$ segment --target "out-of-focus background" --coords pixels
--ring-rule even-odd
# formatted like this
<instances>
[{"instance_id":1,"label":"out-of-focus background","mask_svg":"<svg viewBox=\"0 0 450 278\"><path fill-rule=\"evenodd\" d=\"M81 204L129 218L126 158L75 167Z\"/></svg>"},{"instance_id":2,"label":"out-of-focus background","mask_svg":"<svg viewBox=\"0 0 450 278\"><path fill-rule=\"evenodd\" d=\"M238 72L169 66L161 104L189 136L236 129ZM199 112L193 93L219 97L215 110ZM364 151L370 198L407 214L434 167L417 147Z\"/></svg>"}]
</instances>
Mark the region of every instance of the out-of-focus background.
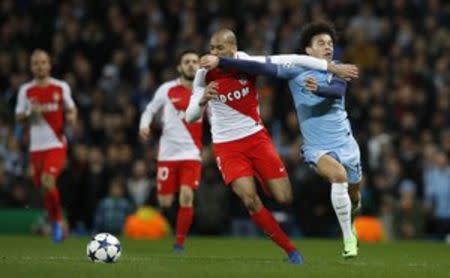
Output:
<instances>
[{"instance_id":1,"label":"out-of-focus background","mask_svg":"<svg viewBox=\"0 0 450 278\"><path fill-rule=\"evenodd\" d=\"M392 239L418 238L439 239L450 233L450 6L447 1L394 0L364 1L330 0L326 1L298 0L265 1L261 0L238 1L234 0L97 1L79 0L52 1L48 0L1 0L0 8L0 218L12 224L2 226L4 230L11 225L23 226L30 216L40 216L41 197L31 183L27 149L29 138L26 131L14 124L14 108L19 85L30 79L29 56L34 48L48 49L52 59L53 75L68 82L80 112L77 127L65 130L71 146L66 167L58 182L67 219L73 234L85 234L102 230L105 217L114 222L114 209L108 215L99 204L109 196L111 188L120 187L131 208L127 213L147 205L155 206L155 159L160 125L154 124L153 140L144 145L138 141L137 132L139 116L160 84L177 76L175 69L177 54L186 49L194 49L201 53L207 53L209 36L217 29L227 27L237 32L239 49L251 54L298 53L299 32L304 25L312 20L325 19L335 24L339 37L335 45L335 59L359 65L362 78L351 82L347 100L347 109L362 155L364 178L362 186L363 215L381 224L384 232L383 238ZM294 206L288 209L279 207L268 198L264 201L291 236L335 237L340 233L330 202L330 186L302 162L299 152L301 142L293 106L285 83L260 77L258 83L262 116L287 167L295 194ZM258 234L242 205L223 184L211 152L209 132L205 132L205 142L202 183L196 195L193 234L204 234L249 236ZM33 220L35 229L39 229L40 221ZM119 232L123 223L119 222L115 227Z\"/></svg>"}]
</instances>

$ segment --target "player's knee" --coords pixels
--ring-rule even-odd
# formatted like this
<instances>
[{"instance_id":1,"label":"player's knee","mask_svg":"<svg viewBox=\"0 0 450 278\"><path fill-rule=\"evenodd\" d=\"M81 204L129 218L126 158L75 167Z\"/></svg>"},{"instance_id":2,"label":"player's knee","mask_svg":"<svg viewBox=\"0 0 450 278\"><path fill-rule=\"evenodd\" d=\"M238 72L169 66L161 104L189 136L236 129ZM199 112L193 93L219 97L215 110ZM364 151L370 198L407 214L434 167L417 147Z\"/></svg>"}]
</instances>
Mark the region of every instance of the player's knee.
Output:
<instances>
[{"instance_id":1,"label":"player's knee","mask_svg":"<svg viewBox=\"0 0 450 278\"><path fill-rule=\"evenodd\" d=\"M179 200L180 206L187 207L185 206L190 206L190 208L193 204L194 197L193 190L189 188L185 189L180 191Z\"/></svg>"},{"instance_id":2,"label":"player's knee","mask_svg":"<svg viewBox=\"0 0 450 278\"><path fill-rule=\"evenodd\" d=\"M348 181L347 179L347 175L345 169L342 167L340 167L335 170L337 171L334 171L330 178L331 183L344 183Z\"/></svg>"},{"instance_id":3,"label":"player's knee","mask_svg":"<svg viewBox=\"0 0 450 278\"><path fill-rule=\"evenodd\" d=\"M262 207L262 203L260 199L256 193L247 193L242 196L242 200L247 209L248 210L252 213L255 212L260 211L258 210Z\"/></svg>"},{"instance_id":4,"label":"player's knee","mask_svg":"<svg viewBox=\"0 0 450 278\"><path fill-rule=\"evenodd\" d=\"M166 196L162 197L158 197L158 202L160 207L164 209L166 209L171 207L173 202L173 197L171 196Z\"/></svg>"},{"instance_id":5,"label":"player's knee","mask_svg":"<svg viewBox=\"0 0 450 278\"><path fill-rule=\"evenodd\" d=\"M45 191L49 191L53 189L55 186L55 177L51 175L45 173L41 175L41 181L42 187Z\"/></svg>"},{"instance_id":6,"label":"player's knee","mask_svg":"<svg viewBox=\"0 0 450 278\"><path fill-rule=\"evenodd\" d=\"M277 202L283 205L291 205L293 203L293 199L292 194L285 192L277 197Z\"/></svg>"},{"instance_id":7,"label":"player's knee","mask_svg":"<svg viewBox=\"0 0 450 278\"><path fill-rule=\"evenodd\" d=\"M164 200L165 201L159 201L159 204L161 208L166 209L170 208L172 204L172 202Z\"/></svg>"}]
</instances>

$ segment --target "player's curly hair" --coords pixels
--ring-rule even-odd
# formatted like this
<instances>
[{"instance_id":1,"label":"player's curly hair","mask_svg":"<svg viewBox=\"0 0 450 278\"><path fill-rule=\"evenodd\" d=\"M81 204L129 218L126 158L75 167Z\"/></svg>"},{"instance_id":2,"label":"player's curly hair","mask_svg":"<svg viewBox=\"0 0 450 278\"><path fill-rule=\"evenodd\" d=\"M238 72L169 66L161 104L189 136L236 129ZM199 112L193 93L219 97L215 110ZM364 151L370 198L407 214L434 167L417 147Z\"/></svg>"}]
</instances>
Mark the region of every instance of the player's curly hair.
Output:
<instances>
[{"instance_id":1,"label":"player's curly hair","mask_svg":"<svg viewBox=\"0 0 450 278\"><path fill-rule=\"evenodd\" d=\"M301 55L306 53L306 48L310 46L311 46L312 40L313 37L319 34L328 34L332 38L333 42L336 42L337 36L336 31L331 23L324 21L315 21L304 26L304 27L301 32L300 37L300 51Z\"/></svg>"}]
</instances>

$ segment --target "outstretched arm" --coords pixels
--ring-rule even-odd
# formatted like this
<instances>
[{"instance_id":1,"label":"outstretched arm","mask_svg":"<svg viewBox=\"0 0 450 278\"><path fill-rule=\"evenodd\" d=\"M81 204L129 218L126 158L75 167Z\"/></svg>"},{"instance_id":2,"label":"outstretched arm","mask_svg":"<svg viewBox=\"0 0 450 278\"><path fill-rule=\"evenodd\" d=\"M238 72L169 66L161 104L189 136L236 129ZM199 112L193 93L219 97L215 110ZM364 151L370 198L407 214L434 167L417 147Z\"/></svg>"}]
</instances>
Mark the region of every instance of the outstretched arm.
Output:
<instances>
[{"instance_id":1,"label":"outstretched arm","mask_svg":"<svg viewBox=\"0 0 450 278\"><path fill-rule=\"evenodd\" d=\"M238 52L236 56L237 59L264 63L266 62L278 65L293 66L304 67L310 69L325 71L328 69L328 64L325 59L321 59L306 55L288 54L277 55L265 56L251 56L243 52Z\"/></svg>"},{"instance_id":2,"label":"outstretched arm","mask_svg":"<svg viewBox=\"0 0 450 278\"><path fill-rule=\"evenodd\" d=\"M218 66L225 68L232 68L244 72L254 75L265 75L270 76L277 77L277 65L270 63L264 63L247 60L242 60L230 58L220 58Z\"/></svg>"},{"instance_id":3,"label":"outstretched arm","mask_svg":"<svg viewBox=\"0 0 450 278\"><path fill-rule=\"evenodd\" d=\"M239 59L260 62L268 62L282 66L291 67L302 67L304 68L330 72L344 79L349 80L359 78L359 72L358 68L354 65L350 64L336 64L329 62L324 59L316 58L308 55L288 54L279 55L263 56L250 56L243 52L238 52L237 57L235 57Z\"/></svg>"},{"instance_id":4,"label":"outstretched arm","mask_svg":"<svg viewBox=\"0 0 450 278\"><path fill-rule=\"evenodd\" d=\"M346 81L338 77L332 77L331 81L327 84L317 84L316 78L310 77L306 77L304 85L306 89L319 96L327 98L340 98L345 95L347 86Z\"/></svg>"},{"instance_id":5,"label":"outstretched arm","mask_svg":"<svg viewBox=\"0 0 450 278\"><path fill-rule=\"evenodd\" d=\"M285 55L263 56L250 56L242 52L238 52L236 56L237 59L263 63L270 63L275 64L286 73L286 69L297 69L301 68L306 69L311 69L327 71L336 75L344 79L349 80L360 77L358 69L355 65L347 64L334 64L322 59L320 59L306 55L297 55L293 54ZM217 56L209 55L204 55L200 61L200 66L204 67L207 69L213 69L219 65L219 59Z\"/></svg>"}]
</instances>

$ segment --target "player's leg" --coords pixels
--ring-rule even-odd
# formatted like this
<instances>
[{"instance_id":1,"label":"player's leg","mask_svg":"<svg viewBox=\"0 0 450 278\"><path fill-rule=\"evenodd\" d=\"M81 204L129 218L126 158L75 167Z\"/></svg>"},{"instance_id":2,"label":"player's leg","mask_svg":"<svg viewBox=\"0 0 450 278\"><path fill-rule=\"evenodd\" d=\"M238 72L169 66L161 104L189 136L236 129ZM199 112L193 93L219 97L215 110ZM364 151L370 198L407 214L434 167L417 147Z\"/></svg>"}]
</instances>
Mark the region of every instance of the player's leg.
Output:
<instances>
[{"instance_id":1,"label":"player's leg","mask_svg":"<svg viewBox=\"0 0 450 278\"><path fill-rule=\"evenodd\" d=\"M264 207L257 193L255 182L253 177L255 173L251 159L248 154L248 150L251 148L255 141L253 136L245 140L240 140L239 144L232 143L218 144L214 144L214 150L216 157L218 167L221 172L226 185L231 185L232 189L243 202L254 223L266 233L276 244L282 248L291 256L290 262L294 264L300 264L304 262L295 247L290 241L270 212Z\"/></svg>"},{"instance_id":2,"label":"player's leg","mask_svg":"<svg viewBox=\"0 0 450 278\"><path fill-rule=\"evenodd\" d=\"M357 231L355 225L355 221L356 217L360 214L361 208L361 200L360 187L360 183L349 183L349 188L348 190L351 202L351 222L352 232L358 240L358 236Z\"/></svg>"},{"instance_id":3,"label":"player's leg","mask_svg":"<svg viewBox=\"0 0 450 278\"><path fill-rule=\"evenodd\" d=\"M288 178L277 178L266 181L267 186L269 187L272 194L275 200L279 203L283 205L291 205L293 201L292 187Z\"/></svg>"},{"instance_id":4,"label":"player's leg","mask_svg":"<svg viewBox=\"0 0 450 278\"><path fill-rule=\"evenodd\" d=\"M60 194L57 185L57 179L63 167L66 154L66 148L61 149L57 149L46 151L43 160L43 167L40 181L44 195L44 204L47 210L49 219L52 224L52 238L55 243L61 242L64 238L64 232L62 220L62 212Z\"/></svg>"},{"instance_id":5,"label":"player's leg","mask_svg":"<svg viewBox=\"0 0 450 278\"><path fill-rule=\"evenodd\" d=\"M233 190L242 201L247 209L253 221L259 228L263 230L265 234L288 254L290 263L297 264L302 264L303 260L296 248L289 239L273 216L264 206L258 195L253 177L241 177L232 182L231 185Z\"/></svg>"},{"instance_id":6,"label":"player's leg","mask_svg":"<svg viewBox=\"0 0 450 278\"><path fill-rule=\"evenodd\" d=\"M290 205L293 200L292 187L290 183L286 169L274 146L269 136L265 132L259 134L257 139L254 140L258 142L251 150L252 164L256 171L257 175L261 180L263 187L267 186L273 198L279 203L285 205Z\"/></svg>"},{"instance_id":7,"label":"player's leg","mask_svg":"<svg viewBox=\"0 0 450 278\"><path fill-rule=\"evenodd\" d=\"M319 174L329 180L332 186L331 191L331 201L343 234L344 244L345 245L343 255L345 258L357 256L357 248L356 250L357 241L355 236L352 231L351 220L351 202L348 190L348 180L346 171L342 164L338 162L336 158L329 154L325 154L320 157L316 165Z\"/></svg>"},{"instance_id":8,"label":"player's leg","mask_svg":"<svg viewBox=\"0 0 450 278\"><path fill-rule=\"evenodd\" d=\"M357 183L349 183L349 185L348 192L350 197L352 208L351 213L352 221L353 223L354 218L360 213L361 207L361 197L360 188L360 184L359 182Z\"/></svg>"},{"instance_id":9,"label":"player's leg","mask_svg":"<svg viewBox=\"0 0 450 278\"><path fill-rule=\"evenodd\" d=\"M166 218L169 222L173 223L173 219L175 218L175 212L173 206L175 198L175 194L177 191L177 170L174 166L174 162L158 161L157 164L157 181L156 179L157 187L157 198L158 204L162 213Z\"/></svg>"},{"instance_id":10,"label":"player's leg","mask_svg":"<svg viewBox=\"0 0 450 278\"><path fill-rule=\"evenodd\" d=\"M163 194L158 194L157 197L158 204L159 206L163 211L171 208L174 202L174 194L167 194L161 195Z\"/></svg>"},{"instance_id":11,"label":"player's leg","mask_svg":"<svg viewBox=\"0 0 450 278\"><path fill-rule=\"evenodd\" d=\"M183 250L184 242L189 232L190 228L192 224L194 212L193 206L194 198L194 191L198 186L200 180L201 172L201 163L196 161L187 161L180 164L181 168L179 169L180 175L180 184L181 184L179 192L179 207L177 215L176 232L176 241L174 247L174 251Z\"/></svg>"},{"instance_id":12,"label":"player's leg","mask_svg":"<svg viewBox=\"0 0 450 278\"><path fill-rule=\"evenodd\" d=\"M193 216L194 212L193 209L193 205L194 193L192 188L186 185L181 185L179 193L179 207L177 212L177 216L175 230L175 243L173 248L175 252L184 251L184 243L189 231L192 224Z\"/></svg>"},{"instance_id":13,"label":"player's leg","mask_svg":"<svg viewBox=\"0 0 450 278\"><path fill-rule=\"evenodd\" d=\"M58 210L58 205L60 202L59 193L56 188L56 181L55 177L45 170L50 168L50 166L45 164L50 161L50 159L47 151L40 151L36 152L32 152L31 155L32 169L33 179L33 183L36 187L40 188L42 192L43 198L44 207L47 212L48 218L51 223L52 235L52 239L56 244L62 241L64 237L61 220L61 214Z\"/></svg>"},{"instance_id":14,"label":"player's leg","mask_svg":"<svg viewBox=\"0 0 450 278\"><path fill-rule=\"evenodd\" d=\"M258 195L253 177L241 177L230 183L233 190L243 203L250 215L252 215L260 211L263 207L262 202Z\"/></svg>"},{"instance_id":15,"label":"player's leg","mask_svg":"<svg viewBox=\"0 0 450 278\"><path fill-rule=\"evenodd\" d=\"M344 148L340 149L340 151L342 158L342 163L346 170L349 184L348 192L351 200L352 207L351 212L352 230L355 236L357 235L354 223L356 216L360 213L361 207L361 202L360 185L362 178L362 169L361 164L359 147L355 139L353 138Z\"/></svg>"}]
</instances>

